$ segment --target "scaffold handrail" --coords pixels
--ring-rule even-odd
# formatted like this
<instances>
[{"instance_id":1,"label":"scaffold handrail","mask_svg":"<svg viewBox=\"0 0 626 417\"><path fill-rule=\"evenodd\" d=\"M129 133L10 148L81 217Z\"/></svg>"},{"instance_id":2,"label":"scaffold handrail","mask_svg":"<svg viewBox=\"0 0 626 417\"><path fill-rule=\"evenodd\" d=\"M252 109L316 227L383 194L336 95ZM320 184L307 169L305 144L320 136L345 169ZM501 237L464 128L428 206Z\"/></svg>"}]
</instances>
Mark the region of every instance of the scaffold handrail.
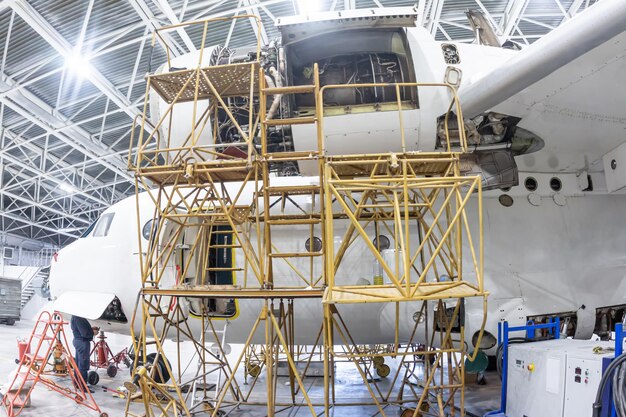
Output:
<instances>
[{"instance_id":1,"label":"scaffold handrail","mask_svg":"<svg viewBox=\"0 0 626 417\"><path fill-rule=\"evenodd\" d=\"M193 26L203 25L203 35L201 41L200 54L197 68L202 68L202 52L206 44L206 39L208 31L208 27L210 23L233 21L240 19L252 19L256 24L256 34L261 34L263 25L261 19L258 15L248 14L242 14L240 15L222 17L217 17L186 22L156 28L153 34L152 44L154 44L157 38L163 46L166 52L168 66L171 66L171 47L161 35L162 34L174 30L184 29ZM260 35L256 35L256 61L260 61L261 47L261 40Z\"/></svg>"},{"instance_id":2,"label":"scaffold handrail","mask_svg":"<svg viewBox=\"0 0 626 417\"><path fill-rule=\"evenodd\" d=\"M322 155L326 154L326 148L324 138L324 93L329 90L335 89L382 88L395 88L396 92L397 106L401 145L402 152L407 152L406 141L404 129L404 122L402 112L403 109L400 91L401 88L444 88L450 91L452 98L447 110L442 116L444 117L444 127L446 143L446 151L450 153L452 149L450 141L449 124L449 117L450 113L453 109L456 116L461 152L467 152L467 143L461 106L457 94L456 89L453 85L445 83L429 83L402 82L398 83L372 83L350 84L332 84L321 86L316 103L316 111L319 122L318 135L318 140L322 145L320 151Z\"/></svg>"}]
</instances>

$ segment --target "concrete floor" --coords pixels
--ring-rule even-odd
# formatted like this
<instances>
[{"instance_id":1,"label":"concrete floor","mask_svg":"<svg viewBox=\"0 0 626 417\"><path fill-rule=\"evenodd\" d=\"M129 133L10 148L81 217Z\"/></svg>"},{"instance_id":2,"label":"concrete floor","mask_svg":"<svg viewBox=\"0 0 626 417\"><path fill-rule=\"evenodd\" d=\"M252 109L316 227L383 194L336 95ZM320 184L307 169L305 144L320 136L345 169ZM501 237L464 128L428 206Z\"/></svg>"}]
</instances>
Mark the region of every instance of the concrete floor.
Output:
<instances>
[{"instance_id":1,"label":"concrete floor","mask_svg":"<svg viewBox=\"0 0 626 417\"><path fill-rule=\"evenodd\" d=\"M47 416L97 416L95 412L79 406L72 401L40 386L33 391L32 406L24 410L21 416L27 417L32 416L42 417ZM0 385L5 384L8 374L16 368L15 361L17 355L16 338L28 338L34 323L23 319L13 327L0 325ZM499 378L494 374L487 374L488 385L479 386L470 380L466 392L466 405L467 415L483 417L484 413L498 408L500 387ZM353 364L349 363L337 364L336 375L336 397L339 402L346 401L371 400L360 376ZM114 379L108 377L104 369L99 371L100 381L95 390L94 397L101 409L111 416L123 416L125 401L102 390L102 386L118 389L128 378L128 370L124 365ZM337 407L332 410L332 416L374 416L377 412L376 407ZM304 379L312 402L323 402L323 379L318 377ZM265 407L242 407L230 411L229 416L246 417L266 416ZM130 344L130 337L117 335L107 335L111 349L116 352ZM278 378L277 400L290 401L288 378ZM291 407L277 414L285 417L310 416L310 411L305 407ZM261 402L265 401L264 375L262 375L251 396ZM398 416L397 408L388 407L384 412L390 416ZM388 388L391 380L382 380L379 386ZM249 389L250 385L243 385L243 374L239 379L242 389ZM140 412L139 404L134 404L133 410ZM5 415L3 410L0 415Z\"/></svg>"}]
</instances>

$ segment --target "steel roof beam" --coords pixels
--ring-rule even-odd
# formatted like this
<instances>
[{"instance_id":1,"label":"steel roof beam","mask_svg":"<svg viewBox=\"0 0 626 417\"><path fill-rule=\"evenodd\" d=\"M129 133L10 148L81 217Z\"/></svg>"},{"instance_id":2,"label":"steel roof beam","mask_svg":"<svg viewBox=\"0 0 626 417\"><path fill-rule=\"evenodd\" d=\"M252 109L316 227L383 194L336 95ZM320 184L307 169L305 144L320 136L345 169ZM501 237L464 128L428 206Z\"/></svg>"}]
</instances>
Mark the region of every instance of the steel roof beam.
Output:
<instances>
[{"instance_id":1,"label":"steel roof beam","mask_svg":"<svg viewBox=\"0 0 626 417\"><path fill-rule=\"evenodd\" d=\"M572 4L570 6L568 10L568 15L571 17L575 16L578 12L582 5L584 1L585 0L574 0Z\"/></svg>"},{"instance_id":2,"label":"steel roof beam","mask_svg":"<svg viewBox=\"0 0 626 417\"><path fill-rule=\"evenodd\" d=\"M29 246L28 250L37 250L45 248L49 248L53 245L44 244L40 241L35 240L22 236L12 235L9 233L0 230L0 239L6 240L7 237L13 238L17 239L21 243L25 244Z\"/></svg>"},{"instance_id":3,"label":"steel roof beam","mask_svg":"<svg viewBox=\"0 0 626 417\"><path fill-rule=\"evenodd\" d=\"M152 0L153 2L159 9L167 18L171 23L175 25L181 23L178 17L167 1L168 0ZM195 52L196 48L194 44L189 36L183 27L178 27L176 31L183 41L189 52Z\"/></svg>"},{"instance_id":4,"label":"steel roof beam","mask_svg":"<svg viewBox=\"0 0 626 417\"><path fill-rule=\"evenodd\" d=\"M421 27L424 26L425 21L426 5L426 0L419 0L417 4L417 20L416 24Z\"/></svg>"},{"instance_id":5,"label":"steel roof beam","mask_svg":"<svg viewBox=\"0 0 626 417\"><path fill-rule=\"evenodd\" d=\"M24 107L6 98L0 99L3 103L21 116L34 123L50 134L89 157L98 161L107 168L124 176L129 180L132 180L132 176L127 172L127 166L121 159L110 162L102 158L99 154L106 149L94 149L96 145L92 142L88 142L82 141L78 143L73 139L75 128L67 135L60 132L43 121L36 116L27 112L35 110L34 107Z\"/></svg>"},{"instance_id":6,"label":"steel roof beam","mask_svg":"<svg viewBox=\"0 0 626 417\"><path fill-rule=\"evenodd\" d=\"M67 212L62 211L46 205L39 202L30 200L24 197L10 192L0 188L0 195L4 195L14 200L19 201L33 207L39 208L39 209L53 213L57 215L65 217L88 225L91 224L91 221Z\"/></svg>"},{"instance_id":7,"label":"steel roof beam","mask_svg":"<svg viewBox=\"0 0 626 417\"><path fill-rule=\"evenodd\" d=\"M260 25L257 25L257 20L251 17L248 19L254 33L256 37L262 45L269 43L269 39L265 28L261 20ZM249 6L246 10L248 14L251 14L261 17L259 11L258 2L254 0L244 0L244 3Z\"/></svg>"},{"instance_id":8,"label":"steel roof beam","mask_svg":"<svg viewBox=\"0 0 626 417\"><path fill-rule=\"evenodd\" d=\"M24 218L7 213L0 209L0 216L2 216L15 221L23 223L51 232L73 238L77 238L81 235L63 231L63 230L50 227L42 225L34 221L29 220Z\"/></svg>"},{"instance_id":9,"label":"steel roof beam","mask_svg":"<svg viewBox=\"0 0 626 417\"><path fill-rule=\"evenodd\" d=\"M439 27L439 20L441 16L444 2L444 0L433 0L431 4L430 16L428 24L428 29L432 36L436 36L437 31Z\"/></svg>"},{"instance_id":10,"label":"steel roof beam","mask_svg":"<svg viewBox=\"0 0 626 417\"><path fill-rule=\"evenodd\" d=\"M95 206L83 200L78 200L74 194L70 194L49 198L52 195L59 192L57 187L48 188L48 184L38 180L39 181L29 183L19 182L15 184L22 187L20 195L23 200L21 202L31 206L37 203L47 205L51 203L55 204L57 209L72 215L88 214L89 210L71 211L67 211L65 205L61 202L57 202L60 200L75 202L78 207L82 207L87 206L99 211L109 206L111 202ZM34 187L45 192L45 196L37 198L32 195L33 190L23 186ZM17 194L10 187L6 187L2 190L7 193ZM5 169L8 172L13 171L12 167L6 166ZM10 200L10 204L16 204L17 200ZM18 206L18 210L23 210L23 206ZM20 173L15 176L25 176Z\"/></svg>"},{"instance_id":11,"label":"steel roof beam","mask_svg":"<svg viewBox=\"0 0 626 417\"><path fill-rule=\"evenodd\" d=\"M499 29L501 34L499 37L500 42L503 43L507 40L514 31L528 3L528 0L509 0L505 9L505 13L500 20Z\"/></svg>"},{"instance_id":12,"label":"steel roof beam","mask_svg":"<svg viewBox=\"0 0 626 417\"><path fill-rule=\"evenodd\" d=\"M45 40L64 57L66 57L73 53L73 46L58 32L29 4L22 0L7 0L11 2L13 10ZM92 66L86 77L91 83L105 94L119 107L123 109L132 119L141 113L133 107L128 99L121 94L97 69Z\"/></svg>"},{"instance_id":13,"label":"steel roof beam","mask_svg":"<svg viewBox=\"0 0 626 417\"><path fill-rule=\"evenodd\" d=\"M146 27L149 27L153 31L162 27L146 3L142 0L128 0L131 5ZM178 56L186 51L186 50L167 33L162 33L161 36L173 56Z\"/></svg>"},{"instance_id":14,"label":"steel roof beam","mask_svg":"<svg viewBox=\"0 0 626 417\"><path fill-rule=\"evenodd\" d=\"M49 179L54 180L53 174L59 173L66 170L74 170L81 164L72 165L48 153L46 157L53 165L58 167L53 170L41 173L41 177ZM43 154L44 150L32 144L28 143L26 144L22 143L21 145L26 148L29 149L37 154ZM34 166L24 164L22 160L18 162L21 166L26 166L30 171L38 173L42 171ZM15 141L19 140L15 134L7 129L5 129L4 132L6 137ZM88 181L93 181L94 178L85 174L81 175ZM0 153L0 157L5 158L5 157L12 158L12 156L5 153ZM94 199L96 198L86 193L81 193L87 198ZM123 198L124 195L117 194L117 198ZM39 174L34 179L38 178Z\"/></svg>"},{"instance_id":15,"label":"steel roof beam","mask_svg":"<svg viewBox=\"0 0 626 417\"><path fill-rule=\"evenodd\" d=\"M498 30L498 25L494 20L491 14L488 10L484 5L481 0L474 0L486 18L492 26L495 32L496 31ZM495 34L498 35L498 33Z\"/></svg>"},{"instance_id":16,"label":"steel roof beam","mask_svg":"<svg viewBox=\"0 0 626 417\"><path fill-rule=\"evenodd\" d=\"M127 164L120 160L110 162L102 159L99 154L104 150L94 143L93 144L90 134L78 126L72 126L65 134L60 131L67 129L67 121L60 118L58 113L54 116L54 109L26 90L22 91L14 91L10 94L6 96L0 96L0 101L24 118L37 125L43 129L91 158L101 161L103 165L112 170L121 174L130 180L134 179L127 171ZM0 89L7 89L11 87L11 81L9 77L5 75L5 82L0 81Z\"/></svg>"},{"instance_id":17,"label":"steel roof beam","mask_svg":"<svg viewBox=\"0 0 626 417\"><path fill-rule=\"evenodd\" d=\"M28 181L35 181L41 178L52 182L59 186L64 183L68 183L67 180L60 179L51 175L47 172L45 172L29 164L27 164L12 156L4 154L3 158L8 161L36 175L28 177ZM77 193L85 198L92 200L101 204L107 205L110 203L77 188ZM3 188L7 190L11 190L12 186L5 185Z\"/></svg>"},{"instance_id":18,"label":"steel roof beam","mask_svg":"<svg viewBox=\"0 0 626 417\"><path fill-rule=\"evenodd\" d=\"M211 10L212 10L219 5L226 2L226 0L218 3L214 7L206 9L199 13L193 16L190 20L204 19L208 19L233 15L245 10L249 7L245 5L240 6L226 10L217 12L210 14L206 14ZM290 0L268 0L257 3L256 6L261 7L266 7L270 5L286 2ZM194 10L203 9L200 7L188 7L188 12Z\"/></svg>"}]
</instances>

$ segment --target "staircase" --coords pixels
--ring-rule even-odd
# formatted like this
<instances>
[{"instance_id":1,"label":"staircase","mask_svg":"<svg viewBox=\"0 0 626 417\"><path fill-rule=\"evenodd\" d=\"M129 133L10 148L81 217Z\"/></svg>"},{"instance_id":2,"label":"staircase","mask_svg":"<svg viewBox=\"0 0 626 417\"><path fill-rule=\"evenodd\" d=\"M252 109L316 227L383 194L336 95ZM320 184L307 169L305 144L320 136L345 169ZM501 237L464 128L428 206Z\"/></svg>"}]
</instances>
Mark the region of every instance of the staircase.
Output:
<instances>
[{"instance_id":1,"label":"staircase","mask_svg":"<svg viewBox=\"0 0 626 417\"><path fill-rule=\"evenodd\" d=\"M36 288L47 288L49 273L50 269L49 265L44 267L38 267L37 272L32 275L32 277L22 286L21 305L22 310L26 304L32 299L36 292Z\"/></svg>"}]
</instances>

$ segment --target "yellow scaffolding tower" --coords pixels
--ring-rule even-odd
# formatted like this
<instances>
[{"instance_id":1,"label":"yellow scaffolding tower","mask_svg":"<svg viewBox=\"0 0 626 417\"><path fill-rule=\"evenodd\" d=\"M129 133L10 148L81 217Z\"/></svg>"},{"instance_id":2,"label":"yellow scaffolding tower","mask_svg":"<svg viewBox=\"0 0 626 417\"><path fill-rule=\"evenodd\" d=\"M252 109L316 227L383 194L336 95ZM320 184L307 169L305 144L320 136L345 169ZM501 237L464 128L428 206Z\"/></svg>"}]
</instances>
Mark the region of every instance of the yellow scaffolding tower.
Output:
<instances>
[{"instance_id":1,"label":"yellow scaffolding tower","mask_svg":"<svg viewBox=\"0 0 626 417\"><path fill-rule=\"evenodd\" d=\"M148 75L143 118L134 125L128 167L136 173L137 193L144 187L155 207L149 247L140 247L142 288L130 329L134 336L135 368L125 415L189 416L202 411L214 416L230 407L261 404L251 393L263 371L266 380L265 405L268 417L274 415L277 407L306 405L314 416L335 406L372 405L385 417L385 405L401 406L408 416L464 414L464 363L467 356L461 305L467 297L482 297L486 315L486 292L483 285L482 198L480 177L461 176L459 157L467 151L462 116L454 88L446 84L401 83L321 86L316 64L311 85L267 87L258 42L255 58L248 62L224 65L207 65L203 56L206 36L212 24L233 19L259 19L251 14L175 25L157 30L155 39L163 32L193 25L203 28L197 67ZM324 140L324 95L328 90L366 87L395 87L401 153L327 155ZM436 88L449 90L452 100L444 119L445 149L440 152L407 151L400 89ZM305 362L320 351L324 366L324 401L311 400L296 364L302 356L295 322L301 302L314 299L324 308L319 335ZM359 345L350 329L358 318L342 315L347 305L362 309L374 302L392 306L393 343L372 348ZM269 126L313 124L318 138L315 150L269 152L267 132ZM346 402L335 396L334 363L341 361L354 363L372 400ZM315 96L315 115L292 118L270 118L267 113L268 96L308 94ZM242 352L232 361L225 347L229 319L240 303L254 313ZM381 271L373 284L354 283L344 261L350 248L359 245L372 255ZM317 166L319 181L313 184L283 184L270 174L270 164L313 162ZM271 236L297 225L309 230L306 251L281 250ZM278 360L287 361L291 388L289 401L276 400ZM222 112L242 137L240 143L219 143L217 113ZM192 341L198 369L190 378L183 369L181 343ZM176 106L185 104L191 120L185 139L171 134L179 119ZM156 92L167 105L153 125L147 117L150 91ZM425 373L419 389L408 383L407 365L421 358ZM234 116L233 98L243 98L248 124L245 130ZM284 210L288 201L305 194L313 204L294 213ZM451 149L448 117L456 117L461 148ZM210 259L216 250L241 260L225 266ZM374 371L393 380L390 389L382 388L372 376ZM466 208L473 194L478 204L477 218L470 218ZM338 223L349 224L342 238L336 242L335 233ZM231 284L214 282L218 273L231 274ZM241 373L253 378L249 390L241 387ZM381 247L381 229L389 234L389 249ZM404 318L409 306L416 310L409 325ZM141 414L133 412L133 399L142 402ZM277 273L276 262L286 265L289 273ZM462 252L469 251L470 266L462 264ZM176 347L165 352L165 340L173 340ZM409 339L401 337L401 327L408 328ZM369 241L372 227L377 239ZM255 146L254 137L260 137L260 146ZM397 365L393 371L384 360ZM136 141L136 157L130 159Z\"/></svg>"}]
</instances>

